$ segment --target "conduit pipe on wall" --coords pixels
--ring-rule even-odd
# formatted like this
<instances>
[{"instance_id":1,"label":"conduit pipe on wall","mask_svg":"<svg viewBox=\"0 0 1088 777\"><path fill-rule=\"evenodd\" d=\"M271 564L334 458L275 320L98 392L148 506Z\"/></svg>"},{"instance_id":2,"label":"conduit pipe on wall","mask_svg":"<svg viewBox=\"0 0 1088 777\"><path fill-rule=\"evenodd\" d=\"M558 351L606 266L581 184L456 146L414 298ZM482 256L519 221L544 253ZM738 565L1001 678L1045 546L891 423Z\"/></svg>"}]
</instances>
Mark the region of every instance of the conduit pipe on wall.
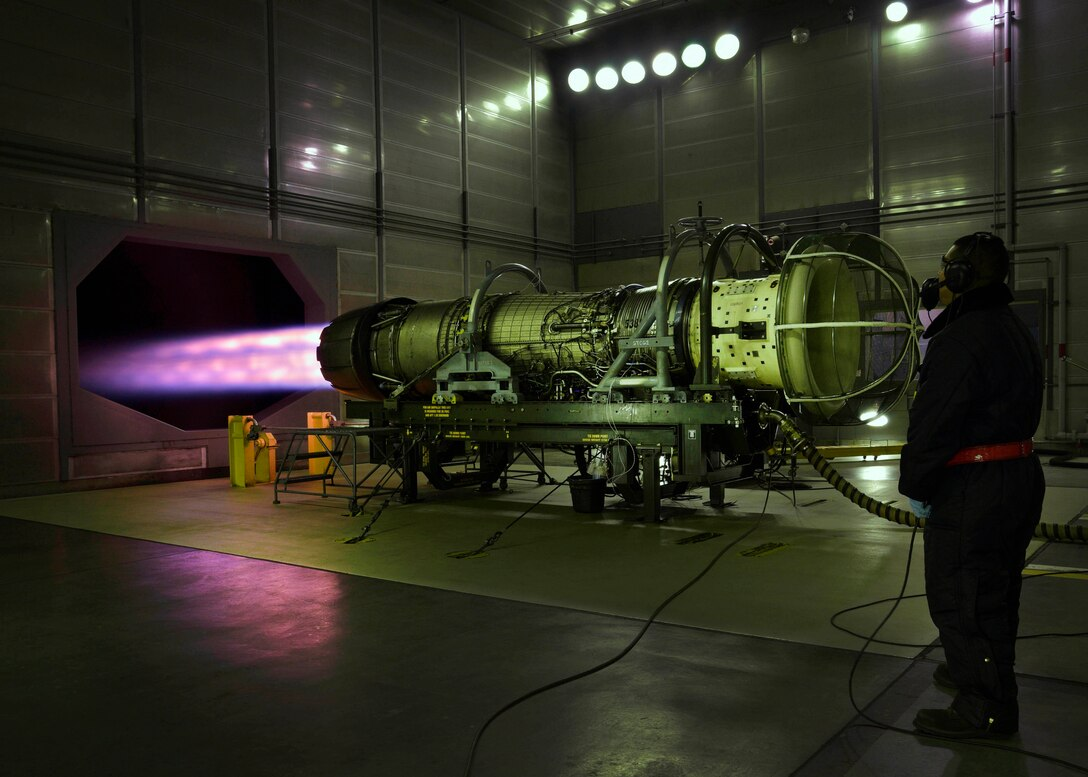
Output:
<instances>
[{"instance_id":1,"label":"conduit pipe on wall","mask_svg":"<svg viewBox=\"0 0 1088 777\"><path fill-rule=\"evenodd\" d=\"M1066 286L1068 248L1066 243L1040 243L1036 244L1009 245L1009 249L1014 255L1057 251L1056 288L1056 306L1053 317L1054 322L1057 364L1057 427L1056 438L1063 439L1071 434L1071 430L1067 428L1068 372L1065 360L1061 358L1066 347L1067 313Z\"/></svg>"},{"instance_id":2,"label":"conduit pipe on wall","mask_svg":"<svg viewBox=\"0 0 1088 777\"><path fill-rule=\"evenodd\" d=\"M1003 100L1003 113L1005 141L1004 146L1005 168L1005 206L1006 242L1014 245L1016 241L1016 203L1015 148L1013 101L1012 35L1014 15L1013 0L1005 0L1003 36L1003 75L1004 79Z\"/></svg>"}]
</instances>

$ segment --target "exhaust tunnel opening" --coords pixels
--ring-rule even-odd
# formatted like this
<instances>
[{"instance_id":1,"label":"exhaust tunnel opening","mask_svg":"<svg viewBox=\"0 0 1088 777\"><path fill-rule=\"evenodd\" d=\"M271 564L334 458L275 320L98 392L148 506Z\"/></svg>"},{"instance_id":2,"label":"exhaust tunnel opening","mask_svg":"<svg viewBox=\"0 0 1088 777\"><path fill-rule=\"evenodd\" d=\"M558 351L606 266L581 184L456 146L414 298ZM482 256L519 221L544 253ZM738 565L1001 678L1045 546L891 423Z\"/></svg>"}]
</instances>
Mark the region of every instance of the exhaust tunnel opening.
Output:
<instances>
[{"instance_id":1,"label":"exhaust tunnel opening","mask_svg":"<svg viewBox=\"0 0 1088 777\"><path fill-rule=\"evenodd\" d=\"M277 369L273 361L263 371L254 366L244 333L297 331L305 322L305 303L270 256L123 240L76 286L79 380L81 388L183 430L220 429L229 415L242 409L260 414L288 398L294 389L267 386L259 373Z\"/></svg>"}]
</instances>

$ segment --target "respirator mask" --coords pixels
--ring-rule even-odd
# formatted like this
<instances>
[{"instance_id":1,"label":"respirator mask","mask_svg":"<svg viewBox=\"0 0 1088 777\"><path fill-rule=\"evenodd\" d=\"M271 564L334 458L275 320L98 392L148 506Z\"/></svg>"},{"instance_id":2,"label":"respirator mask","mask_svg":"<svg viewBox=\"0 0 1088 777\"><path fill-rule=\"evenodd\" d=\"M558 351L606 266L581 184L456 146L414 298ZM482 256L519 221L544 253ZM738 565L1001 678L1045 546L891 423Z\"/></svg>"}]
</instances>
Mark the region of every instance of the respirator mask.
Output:
<instances>
[{"instance_id":1,"label":"respirator mask","mask_svg":"<svg viewBox=\"0 0 1088 777\"><path fill-rule=\"evenodd\" d=\"M924 280L921 286L919 299L921 304L928 312L939 304L940 298L940 289L947 284L943 281L941 281L936 277L932 277Z\"/></svg>"}]
</instances>

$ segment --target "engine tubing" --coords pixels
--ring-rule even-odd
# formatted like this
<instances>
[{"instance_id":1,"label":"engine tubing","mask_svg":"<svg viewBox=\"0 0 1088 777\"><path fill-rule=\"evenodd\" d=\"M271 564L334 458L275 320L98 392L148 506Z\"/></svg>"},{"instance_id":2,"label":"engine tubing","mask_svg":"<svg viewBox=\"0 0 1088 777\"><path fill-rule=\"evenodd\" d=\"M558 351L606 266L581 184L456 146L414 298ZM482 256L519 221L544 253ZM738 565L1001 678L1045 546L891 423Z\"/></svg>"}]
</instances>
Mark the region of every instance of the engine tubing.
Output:
<instances>
[{"instance_id":1,"label":"engine tubing","mask_svg":"<svg viewBox=\"0 0 1088 777\"><path fill-rule=\"evenodd\" d=\"M759 419L761 423L773 422L778 424L793 447L805 457L828 483L854 503L872 514L901 525L923 528L926 522L909 511L897 508L868 496L844 478L818 450L814 444L784 413L764 406L759 410ZM1088 533L1083 526L1075 526L1046 523L1039 523L1036 528L1033 536L1055 542L1088 543Z\"/></svg>"}]
</instances>

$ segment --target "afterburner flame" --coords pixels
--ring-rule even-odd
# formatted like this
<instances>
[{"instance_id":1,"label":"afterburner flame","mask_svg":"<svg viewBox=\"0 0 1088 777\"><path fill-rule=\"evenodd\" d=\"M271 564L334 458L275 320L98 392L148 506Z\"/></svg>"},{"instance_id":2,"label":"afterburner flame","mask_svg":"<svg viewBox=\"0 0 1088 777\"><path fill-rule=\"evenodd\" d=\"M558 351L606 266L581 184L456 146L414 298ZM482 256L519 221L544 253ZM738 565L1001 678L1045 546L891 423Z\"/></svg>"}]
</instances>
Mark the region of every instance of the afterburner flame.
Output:
<instances>
[{"instance_id":1,"label":"afterburner flame","mask_svg":"<svg viewBox=\"0 0 1088 777\"><path fill-rule=\"evenodd\" d=\"M115 347L94 349L80 355L81 385L88 390L114 394L213 393L273 390L311 390L328 388L328 382L323 378L315 355L323 324L267 330L226 333L139 343Z\"/></svg>"}]
</instances>

